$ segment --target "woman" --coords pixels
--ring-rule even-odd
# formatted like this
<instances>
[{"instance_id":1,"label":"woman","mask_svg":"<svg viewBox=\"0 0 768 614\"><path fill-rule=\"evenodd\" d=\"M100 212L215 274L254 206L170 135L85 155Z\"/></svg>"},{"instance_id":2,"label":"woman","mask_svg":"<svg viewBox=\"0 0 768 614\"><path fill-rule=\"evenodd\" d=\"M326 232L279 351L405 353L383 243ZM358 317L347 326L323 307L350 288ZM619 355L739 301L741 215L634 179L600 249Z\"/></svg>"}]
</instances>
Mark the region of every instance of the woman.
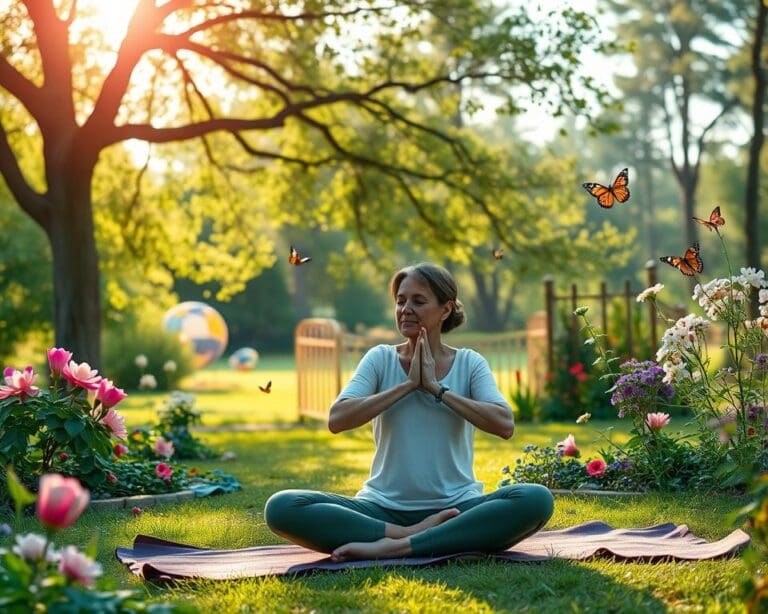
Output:
<instances>
[{"instance_id":1,"label":"woman","mask_svg":"<svg viewBox=\"0 0 768 614\"><path fill-rule=\"evenodd\" d=\"M329 553L334 561L448 554L467 551L496 551L505 549L542 528L553 513L553 497L547 488L533 484L510 485L485 496L473 472L473 440L475 427L508 440L514 432L513 412L496 385L486 360L474 350L453 348L443 343L441 336L465 321L455 281L447 270L434 264L424 263L402 269L392 277L391 291L396 304L396 325L406 341L397 346L380 345L368 351L330 409L329 428L334 434L372 422L376 449L369 478L355 497L305 490L287 490L272 495L265 506L265 520L273 532L307 548Z\"/></svg>"}]
</instances>

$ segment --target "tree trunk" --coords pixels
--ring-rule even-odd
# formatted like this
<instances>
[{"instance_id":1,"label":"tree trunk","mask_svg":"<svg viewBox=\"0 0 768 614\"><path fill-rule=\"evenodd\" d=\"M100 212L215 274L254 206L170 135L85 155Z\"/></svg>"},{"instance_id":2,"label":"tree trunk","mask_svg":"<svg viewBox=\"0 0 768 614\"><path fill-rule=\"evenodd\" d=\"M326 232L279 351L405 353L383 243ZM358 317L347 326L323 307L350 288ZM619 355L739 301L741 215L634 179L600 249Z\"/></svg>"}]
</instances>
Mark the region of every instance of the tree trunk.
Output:
<instances>
[{"instance_id":1,"label":"tree trunk","mask_svg":"<svg viewBox=\"0 0 768 614\"><path fill-rule=\"evenodd\" d=\"M476 319L474 326L479 330L486 332L497 332L503 330L504 324L500 311L500 307L499 285L491 278L491 283L489 284L486 276L474 267L470 266L470 272L475 283L476 293L476 297L474 304ZM499 275L495 271L492 275Z\"/></svg>"},{"instance_id":2,"label":"tree trunk","mask_svg":"<svg viewBox=\"0 0 768 614\"><path fill-rule=\"evenodd\" d=\"M762 57L765 33L768 16L768 7L765 2L759 0L754 39L751 51L751 69L755 87L752 108L753 135L750 143L745 195L745 205L746 215L745 224L746 246L746 261L748 267L761 268L760 261L759 221L758 216L761 151L764 143L764 108L766 96L767 80ZM756 311L756 303L753 307L753 316Z\"/></svg>"},{"instance_id":3,"label":"tree trunk","mask_svg":"<svg viewBox=\"0 0 768 614\"><path fill-rule=\"evenodd\" d=\"M51 224L46 228L52 251L53 273L55 342L57 347L62 347L73 352L73 359L79 362L88 362L93 368L101 368L101 348L100 277L94 229L91 195L91 183L93 172L93 164L66 165L52 182L49 173L49 190L47 195L50 200Z\"/></svg>"}]
</instances>

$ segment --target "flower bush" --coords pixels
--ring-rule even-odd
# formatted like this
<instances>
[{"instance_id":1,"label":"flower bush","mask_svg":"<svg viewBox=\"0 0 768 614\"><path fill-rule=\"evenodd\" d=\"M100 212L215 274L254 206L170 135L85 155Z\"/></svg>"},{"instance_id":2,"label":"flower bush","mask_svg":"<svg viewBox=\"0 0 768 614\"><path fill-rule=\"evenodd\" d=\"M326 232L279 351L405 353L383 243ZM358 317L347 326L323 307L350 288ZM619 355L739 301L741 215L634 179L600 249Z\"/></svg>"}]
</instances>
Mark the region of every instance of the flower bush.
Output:
<instances>
[{"instance_id":1,"label":"flower bush","mask_svg":"<svg viewBox=\"0 0 768 614\"><path fill-rule=\"evenodd\" d=\"M170 603L147 604L141 592L130 590L108 590L101 584L102 566L93 559L94 552L82 552L73 544L56 549L53 539L55 531L72 525L79 517L89 500L89 493L76 479L54 474L44 474L40 480L37 502L37 515L45 529L44 533L14 533L8 525L0 536L0 542L9 541L11 548L0 548L0 608L9 614L26 614L30 612L50 612L129 613L148 612L157 614L190 611L186 607ZM18 480L13 471L8 470L9 490L16 504L17 520L23 506L34 502L35 498Z\"/></svg>"},{"instance_id":2,"label":"flower bush","mask_svg":"<svg viewBox=\"0 0 768 614\"><path fill-rule=\"evenodd\" d=\"M531 386L529 382L523 383L522 379L521 370L515 369L515 386L510 393L510 398L516 420L523 421L538 421L541 417L541 410L540 401L536 392Z\"/></svg>"},{"instance_id":3,"label":"flower bush","mask_svg":"<svg viewBox=\"0 0 768 614\"><path fill-rule=\"evenodd\" d=\"M37 386L38 374L30 367L20 370L8 366L3 373L5 384L0 386L0 456L15 468L28 487L34 487L39 477L71 459L70 468L79 479L90 487L97 487L106 480L115 442L124 439L127 435L123 417L114 408L126 397L125 393L87 364L74 361L71 353L61 348L51 348L47 353L50 370L50 385L42 388Z\"/></svg>"},{"instance_id":4,"label":"flower bush","mask_svg":"<svg viewBox=\"0 0 768 614\"><path fill-rule=\"evenodd\" d=\"M554 488L578 488L654 490L692 489L744 491L752 476L768 471L768 411L765 392L768 387L768 284L762 271L742 267L740 274L697 284L692 297L704 311L705 316L692 313L676 319L668 318L657 303L657 312L668 325L654 360L623 360L604 345L606 335L597 331L587 316L588 307L580 307L573 313L584 320L585 345L595 352L594 366L601 365L605 372L600 379L611 382L610 402L619 418L631 421L630 439L621 446L602 433L608 447L600 450L600 457L581 462L566 452L577 447L572 435L554 448L532 449L512 469L506 468L504 481L540 481ZM724 366L717 365L705 333L716 323L725 327ZM665 286L658 284L639 293L638 302L654 301ZM679 426L692 415L688 436L669 433L673 421ZM593 408L584 402L583 396L578 396L581 411ZM750 301L758 303L758 313L750 316ZM576 378L583 371L570 368L570 374ZM576 422L587 422L581 416Z\"/></svg>"}]
</instances>

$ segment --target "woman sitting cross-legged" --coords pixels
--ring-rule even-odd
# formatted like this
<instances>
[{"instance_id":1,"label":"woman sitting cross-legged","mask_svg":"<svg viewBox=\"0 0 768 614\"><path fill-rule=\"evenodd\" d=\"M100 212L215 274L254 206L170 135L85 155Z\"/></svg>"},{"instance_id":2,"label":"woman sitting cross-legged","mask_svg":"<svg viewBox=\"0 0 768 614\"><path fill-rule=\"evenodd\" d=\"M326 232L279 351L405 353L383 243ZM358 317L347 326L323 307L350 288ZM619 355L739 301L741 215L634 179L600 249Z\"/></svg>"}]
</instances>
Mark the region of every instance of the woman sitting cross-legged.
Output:
<instances>
[{"instance_id":1,"label":"woman sitting cross-legged","mask_svg":"<svg viewBox=\"0 0 768 614\"><path fill-rule=\"evenodd\" d=\"M308 490L285 490L271 495L265 506L265 519L272 532L302 546L330 554L334 561L448 554L469 551L493 552L505 549L541 529L553 513L553 497L546 487L534 484L515 484L485 495L473 472L473 448L475 427L508 440L515 431L512 410L497 387L486 360L474 350L447 346L440 337L463 322L464 315L454 279L446 269L424 262L398 271L390 283L395 304L396 326L406 341L398 345L378 345L365 354L348 384L330 408L329 429L335 433L356 428L371 421L376 447L369 478L355 497Z\"/></svg>"}]
</instances>

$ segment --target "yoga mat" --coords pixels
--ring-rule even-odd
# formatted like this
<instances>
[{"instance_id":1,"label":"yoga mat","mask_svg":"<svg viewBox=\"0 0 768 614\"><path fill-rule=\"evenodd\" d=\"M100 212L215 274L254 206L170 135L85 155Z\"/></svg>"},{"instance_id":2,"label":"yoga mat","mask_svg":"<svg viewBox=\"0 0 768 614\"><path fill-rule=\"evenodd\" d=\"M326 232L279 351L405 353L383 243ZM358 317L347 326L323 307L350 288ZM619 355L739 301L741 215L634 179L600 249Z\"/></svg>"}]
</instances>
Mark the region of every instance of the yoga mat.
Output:
<instances>
[{"instance_id":1,"label":"yoga mat","mask_svg":"<svg viewBox=\"0 0 768 614\"><path fill-rule=\"evenodd\" d=\"M602 521L591 521L561 530L541 531L525 539L507 550L491 554L468 552L432 557L412 557L335 563L326 555L295 545L270 545L231 550L218 550L199 548L142 535L136 537L132 548L116 548L116 556L133 574L154 582L165 582L187 578L203 578L219 580L276 575L295 575L320 570L328 571L377 566L418 566L433 565L460 558L489 558L498 560L527 562L548 560L554 558L581 560L596 556L601 556L648 562L664 560L706 560L733 554L751 540L744 531L736 530L718 541L709 542L692 534L686 525L664 524L652 527L615 529Z\"/></svg>"}]
</instances>

